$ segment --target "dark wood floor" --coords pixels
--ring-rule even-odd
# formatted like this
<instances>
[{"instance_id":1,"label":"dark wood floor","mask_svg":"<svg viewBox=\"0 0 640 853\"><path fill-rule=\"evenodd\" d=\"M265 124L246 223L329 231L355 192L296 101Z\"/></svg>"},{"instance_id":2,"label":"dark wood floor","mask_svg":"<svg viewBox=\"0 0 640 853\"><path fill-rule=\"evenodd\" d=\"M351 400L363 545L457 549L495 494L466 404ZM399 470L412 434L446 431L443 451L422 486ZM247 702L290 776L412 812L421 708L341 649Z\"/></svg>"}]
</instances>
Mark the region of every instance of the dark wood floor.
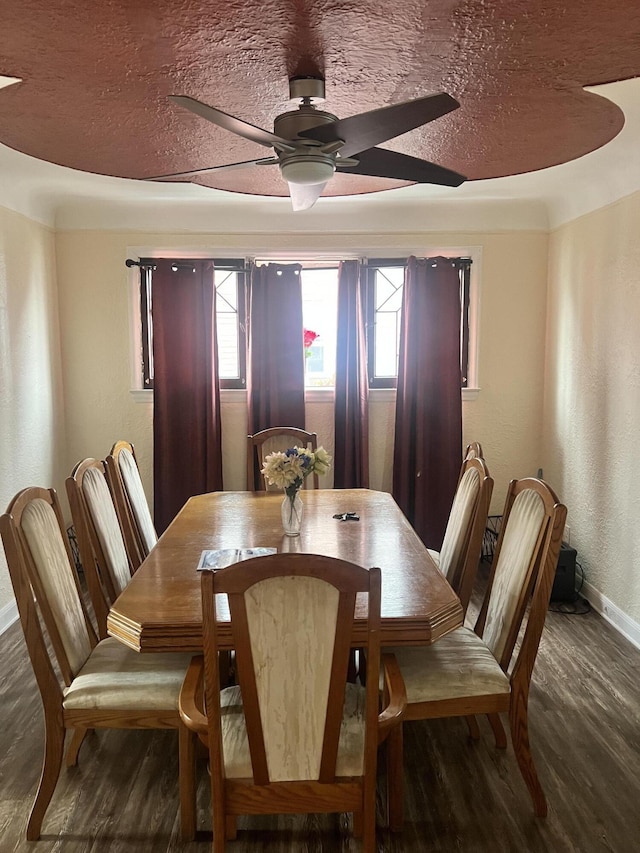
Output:
<instances>
[{"instance_id":1,"label":"dark wood floor","mask_svg":"<svg viewBox=\"0 0 640 853\"><path fill-rule=\"evenodd\" d=\"M384 809L379 814L378 853L419 853L423 851L517 853L613 851L623 853L640 850L640 652L620 637L595 612L580 616L549 613L534 676L530 710L532 746L549 804L547 820L536 819L512 753L496 750L485 719L481 721L482 741L470 743L465 724L459 720L406 724L406 825L402 835L392 835L384 827ZM171 732L102 732L92 735L81 751L79 767L63 771L44 823L42 840L35 844L24 841L25 826L39 775L43 739L39 698L18 623L0 638L0 853L58 853L204 853L210 849L208 779L204 771L199 790L199 824L204 830L196 843L182 844L179 838L176 735ZM283 853L289 851L344 853L360 850L345 816L241 818L238 840L228 845L229 853ZM380 779L380 804L385 779Z\"/></svg>"}]
</instances>

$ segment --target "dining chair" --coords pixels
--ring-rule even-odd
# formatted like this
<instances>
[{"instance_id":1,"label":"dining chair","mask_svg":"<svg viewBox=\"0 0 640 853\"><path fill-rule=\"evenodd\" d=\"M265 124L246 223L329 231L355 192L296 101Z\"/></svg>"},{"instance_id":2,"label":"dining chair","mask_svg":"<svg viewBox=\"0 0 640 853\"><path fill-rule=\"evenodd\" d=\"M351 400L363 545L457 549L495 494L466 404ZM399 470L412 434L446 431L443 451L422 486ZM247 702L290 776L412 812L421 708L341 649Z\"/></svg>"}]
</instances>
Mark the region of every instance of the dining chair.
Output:
<instances>
[{"instance_id":1,"label":"dining chair","mask_svg":"<svg viewBox=\"0 0 640 853\"><path fill-rule=\"evenodd\" d=\"M62 763L66 730L74 730L65 759L68 766L76 766L79 751L88 730L102 728L144 729L173 728L178 729L179 753L179 783L182 838L188 840L195 836L195 778L194 765L196 737L181 721L178 707L179 693L190 659L189 654L165 654L141 655L112 638L98 641L87 614L65 531L58 498L53 489L30 487L17 494L0 520L0 530L27 648L41 696L45 723L45 744L42 774L27 826L27 840L37 840L40 836L42 823L56 786Z\"/></svg>"},{"instance_id":2,"label":"dining chair","mask_svg":"<svg viewBox=\"0 0 640 853\"><path fill-rule=\"evenodd\" d=\"M265 458L272 452L283 451L294 446L307 448L313 451L317 450L317 434L293 427L286 426L269 428L247 436L247 490L252 491L281 491L278 487L267 484L264 476L259 473L264 463ZM319 489L319 481L317 473L305 478L303 488Z\"/></svg>"},{"instance_id":3,"label":"dining chair","mask_svg":"<svg viewBox=\"0 0 640 853\"><path fill-rule=\"evenodd\" d=\"M506 738L498 714L508 713L513 747L519 768L531 795L536 816L543 817L547 811L546 799L531 754L528 730L528 701L530 682L550 597L566 516L566 508L547 484L535 478L513 480L509 485L501 528L487 588L475 628L459 627L430 646L393 649L405 683L407 698L405 721L457 716L488 715L498 747L506 747ZM402 828L402 725L390 733L387 752L389 785L389 823L393 830ZM526 626L515 657L514 648L528 608Z\"/></svg>"},{"instance_id":4,"label":"dining chair","mask_svg":"<svg viewBox=\"0 0 640 853\"><path fill-rule=\"evenodd\" d=\"M126 441L120 440L115 442L105 461L108 483L114 497L114 501L130 560L134 568L138 567L156 543L158 538L144 490L133 445Z\"/></svg>"},{"instance_id":5,"label":"dining chair","mask_svg":"<svg viewBox=\"0 0 640 853\"><path fill-rule=\"evenodd\" d=\"M367 570L352 563L325 556L291 553L257 557L215 572L204 571L201 578L204 640L204 656L193 658L180 698L180 710L185 724L196 731L209 750L212 797L214 853L225 851L225 841L236 837L237 815L261 814L353 812L355 835L362 835L364 852L375 850L376 756L378 744L401 718L405 697L393 656L383 655L387 703L381 716L378 709L380 598L380 569ZM219 690L216 595L227 594L235 652L239 685ZM362 631L369 677L365 686L347 682L347 668L353 627L356 595L368 598L368 617Z\"/></svg>"},{"instance_id":6,"label":"dining chair","mask_svg":"<svg viewBox=\"0 0 640 853\"><path fill-rule=\"evenodd\" d=\"M465 615L469 603L481 555L482 543L488 515L494 481L490 476L484 460L472 457L463 463L460 479L457 487L440 551L428 549L429 553L445 576L460 599Z\"/></svg>"},{"instance_id":7,"label":"dining chair","mask_svg":"<svg viewBox=\"0 0 640 853\"><path fill-rule=\"evenodd\" d=\"M88 590L98 626L98 636L101 640L107 637L106 625L109 608L131 579L133 568L129 559L111 492L107 484L105 463L92 458L87 458L78 463L66 481L66 489L77 539L80 557Z\"/></svg>"}]
</instances>

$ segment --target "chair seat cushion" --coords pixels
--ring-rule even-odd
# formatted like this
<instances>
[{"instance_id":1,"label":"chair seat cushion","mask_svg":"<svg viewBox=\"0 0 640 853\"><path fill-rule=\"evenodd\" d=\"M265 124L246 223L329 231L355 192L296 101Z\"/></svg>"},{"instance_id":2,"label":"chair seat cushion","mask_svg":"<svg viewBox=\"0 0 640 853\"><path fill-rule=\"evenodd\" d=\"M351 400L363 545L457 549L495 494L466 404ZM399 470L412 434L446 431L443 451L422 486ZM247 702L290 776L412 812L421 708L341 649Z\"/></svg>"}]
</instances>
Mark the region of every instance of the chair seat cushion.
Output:
<instances>
[{"instance_id":1,"label":"chair seat cushion","mask_svg":"<svg viewBox=\"0 0 640 853\"><path fill-rule=\"evenodd\" d=\"M406 687L408 704L436 701L467 696L480 696L510 693L510 681L499 665L492 653L478 636L470 628L460 627L428 646L388 649L396 656Z\"/></svg>"},{"instance_id":2,"label":"chair seat cushion","mask_svg":"<svg viewBox=\"0 0 640 853\"><path fill-rule=\"evenodd\" d=\"M64 690L63 707L67 710L99 709L106 710L178 710L178 696L191 658L190 654L173 653L159 654L141 654L130 649L114 638L107 638L98 643L70 686Z\"/></svg>"},{"instance_id":3,"label":"chair seat cushion","mask_svg":"<svg viewBox=\"0 0 640 853\"><path fill-rule=\"evenodd\" d=\"M234 686L221 690L222 737L225 767L226 778L252 778L252 769L244 715L239 686ZM348 683L346 689L343 718L341 726L336 768L336 776L360 776L363 772L365 721L365 689L359 685Z\"/></svg>"}]
</instances>

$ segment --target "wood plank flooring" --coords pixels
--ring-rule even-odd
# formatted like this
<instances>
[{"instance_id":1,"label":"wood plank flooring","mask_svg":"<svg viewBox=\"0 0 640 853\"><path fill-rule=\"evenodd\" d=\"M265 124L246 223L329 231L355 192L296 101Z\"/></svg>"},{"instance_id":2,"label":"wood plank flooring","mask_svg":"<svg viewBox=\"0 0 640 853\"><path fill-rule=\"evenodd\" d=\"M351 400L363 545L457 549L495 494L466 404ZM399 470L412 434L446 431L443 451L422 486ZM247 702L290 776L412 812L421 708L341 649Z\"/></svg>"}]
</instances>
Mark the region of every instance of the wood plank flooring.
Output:
<instances>
[{"instance_id":1,"label":"wood plank flooring","mask_svg":"<svg viewBox=\"0 0 640 853\"><path fill-rule=\"evenodd\" d=\"M520 853L613 851L623 853L640 850L640 652L618 635L595 613L579 616L549 613L533 680L530 712L532 748L550 807L547 820L537 820L511 751L496 750L486 720L481 720L482 741L470 743L463 720L408 723L405 728L405 786L406 820L404 833L394 836L384 826L383 775L380 779L378 853L455 853ZM43 738L40 702L18 622L0 638L0 853L177 853L205 853L211 846L208 777L203 767L199 790L199 839L184 845L179 838L176 736L174 732L106 731L92 734L82 748L78 767L63 770L44 822L42 839L36 844L25 842L25 826L40 772ZM227 844L230 853L355 853L361 847L351 836L350 818L343 816L241 818L237 842Z\"/></svg>"}]
</instances>

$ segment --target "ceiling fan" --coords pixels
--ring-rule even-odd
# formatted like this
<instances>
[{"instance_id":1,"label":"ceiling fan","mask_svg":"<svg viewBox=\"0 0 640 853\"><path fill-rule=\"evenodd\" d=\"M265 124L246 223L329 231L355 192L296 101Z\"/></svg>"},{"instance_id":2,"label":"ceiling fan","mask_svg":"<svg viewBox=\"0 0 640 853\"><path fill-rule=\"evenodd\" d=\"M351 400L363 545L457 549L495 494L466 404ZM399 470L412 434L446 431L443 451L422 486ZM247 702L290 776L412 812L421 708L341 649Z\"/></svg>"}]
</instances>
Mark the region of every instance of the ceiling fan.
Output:
<instances>
[{"instance_id":1,"label":"ceiling fan","mask_svg":"<svg viewBox=\"0 0 640 853\"><path fill-rule=\"evenodd\" d=\"M258 166L278 165L282 176L288 182L293 211L305 210L312 207L335 172L356 174L456 187L466 180L464 176L431 162L375 146L434 120L459 107L459 103L451 96L442 92L341 119L330 113L317 109L315 104L325 100L324 79L312 77L295 77L289 80L290 99L299 101L299 108L277 116L274 121L274 132L265 130L187 96L170 96L171 101L220 127L249 140L274 149L275 155L247 161L153 177L148 180L175 180L218 171Z\"/></svg>"}]
</instances>

